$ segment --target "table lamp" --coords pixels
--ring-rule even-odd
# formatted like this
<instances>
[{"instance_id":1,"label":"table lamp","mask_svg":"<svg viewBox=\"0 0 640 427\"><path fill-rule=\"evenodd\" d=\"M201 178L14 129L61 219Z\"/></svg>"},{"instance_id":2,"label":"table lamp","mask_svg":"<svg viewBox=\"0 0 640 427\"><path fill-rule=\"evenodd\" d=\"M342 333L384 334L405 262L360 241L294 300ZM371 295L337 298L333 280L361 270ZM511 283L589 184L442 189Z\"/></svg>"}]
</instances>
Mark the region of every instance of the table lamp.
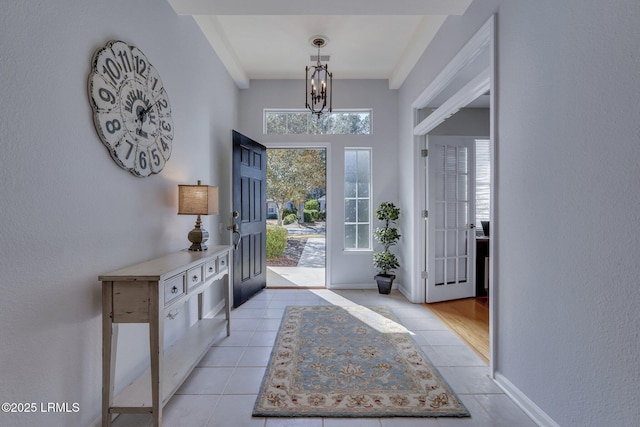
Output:
<instances>
[{"instance_id":1,"label":"table lamp","mask_svg":"<svg viewBox=\"0 0 640 427\"><path fill-rule=\"evenodd\" d=\"M201 215L218 214L218 188L213 186L201 185L201 181L197 180L197 185L178 185L178 204L178 215L197 215L197 219L195 224L195 228L190 231L188 235L188 240L192 243L188 250L192 251L202 251L207 250L206 242L209 237L209 233L201 225Z\"/></svg>"}]
</instances>

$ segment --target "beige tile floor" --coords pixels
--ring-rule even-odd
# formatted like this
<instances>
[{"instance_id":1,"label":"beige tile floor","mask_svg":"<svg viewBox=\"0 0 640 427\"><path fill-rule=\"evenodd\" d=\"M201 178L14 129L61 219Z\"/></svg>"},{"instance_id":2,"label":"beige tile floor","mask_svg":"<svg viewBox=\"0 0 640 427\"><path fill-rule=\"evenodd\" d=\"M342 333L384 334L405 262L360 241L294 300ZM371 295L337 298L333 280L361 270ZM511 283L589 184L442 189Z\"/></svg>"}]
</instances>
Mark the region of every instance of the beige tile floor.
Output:
<instances>
[{"instance_id":1,"label":"beige tile floor","mask_svg":"<svg viewBox=\"0 0 640 427\"><path fill-rule=\"evenodd\" d=\"M374 291L341 291L293 289L289 290L267 289L231 313L231 337L221 336L182 386L164 408L164 427L414 427L449 427L480 426L503 427L535 427L534 423L513 403L489 377L489 367L424 307L410 303L396 290L390 295L381 295ZM457 394L471 413L470 418L302 418L252 418L251 413L285 307L291 305L355 304L367 305L388 305L406 327L415 333L415 339ZM147 426L148 418L130 418L125 420L122 416L114 425L118 427Z\"/></svg>"}]
</instances>

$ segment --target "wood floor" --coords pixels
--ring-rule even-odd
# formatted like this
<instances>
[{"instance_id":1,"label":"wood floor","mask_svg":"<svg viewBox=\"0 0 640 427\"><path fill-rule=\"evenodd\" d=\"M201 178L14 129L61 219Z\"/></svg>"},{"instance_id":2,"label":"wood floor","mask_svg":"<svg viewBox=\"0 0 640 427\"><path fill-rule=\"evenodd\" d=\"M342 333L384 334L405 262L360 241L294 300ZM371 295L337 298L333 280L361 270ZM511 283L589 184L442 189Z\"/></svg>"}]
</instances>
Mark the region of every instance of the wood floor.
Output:
<instances>
[{"instance_id":1,"label":"wood floor","mask_svg":"<svg viewBox=\"0 0 640 427\"><path fill-rule=\"evenodd\" d=\"M486 362L489 363L489 310L488 299L485 297L481 297L426 304L424 305L433 313Z\"/></svg>"}]
</instances>

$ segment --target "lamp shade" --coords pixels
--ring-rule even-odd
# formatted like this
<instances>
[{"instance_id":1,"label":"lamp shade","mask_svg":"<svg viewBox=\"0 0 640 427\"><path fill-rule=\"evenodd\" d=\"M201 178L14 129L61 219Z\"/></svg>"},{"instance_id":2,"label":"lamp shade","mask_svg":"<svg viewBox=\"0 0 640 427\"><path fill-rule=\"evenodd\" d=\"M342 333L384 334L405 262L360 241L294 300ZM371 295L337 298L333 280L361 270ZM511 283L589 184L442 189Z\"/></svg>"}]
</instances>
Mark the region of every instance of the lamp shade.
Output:
<instances>
[{"instance_id":1,"label":"lamp shade","mask_svg":"<svg viewBox=\"0 0 640 427\"><path fill-rule=\"evenodd\" d=\"M218 188L213 186L201 185L199 180L197 185L178 185L179 189L178 200L178 214L187 215L209 215L218 213Z\"/></svg>"}]
</instances>

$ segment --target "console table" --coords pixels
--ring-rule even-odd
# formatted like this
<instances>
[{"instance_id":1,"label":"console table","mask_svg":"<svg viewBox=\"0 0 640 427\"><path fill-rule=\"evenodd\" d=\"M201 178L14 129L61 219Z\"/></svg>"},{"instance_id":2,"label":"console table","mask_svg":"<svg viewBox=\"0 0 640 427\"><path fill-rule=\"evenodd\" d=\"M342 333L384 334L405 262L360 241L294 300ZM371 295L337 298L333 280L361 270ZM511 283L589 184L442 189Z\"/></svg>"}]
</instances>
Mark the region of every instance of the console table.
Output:
<instances>
[{"instance_id":1,"label":"console table","mask_svg":"<svg viewBox=\"0 0 640 427\"><path fill-rule=\"evenodd\" d=\"M207 352L213 341L226 327L226 334L230 335L230 294L231 278L230 259L232 251L230 246L212 246L207 251L197 252L184 250L99 276L102 286L103 312L103 356L102 425L106 427L111 426L112 414L121 413L151 413L154 427L160 427L162 423L162 408L167 402ZM119 323L147 323L149 327L150 355L150 368L116 396L114 396L114 381L115 359L118 327ZM189 300L197 295L198 321L168 349L164 350L164 319ZM224 279L225 318L203 318L203 292L220 279Z\"/></svg>"}]
</instances>

